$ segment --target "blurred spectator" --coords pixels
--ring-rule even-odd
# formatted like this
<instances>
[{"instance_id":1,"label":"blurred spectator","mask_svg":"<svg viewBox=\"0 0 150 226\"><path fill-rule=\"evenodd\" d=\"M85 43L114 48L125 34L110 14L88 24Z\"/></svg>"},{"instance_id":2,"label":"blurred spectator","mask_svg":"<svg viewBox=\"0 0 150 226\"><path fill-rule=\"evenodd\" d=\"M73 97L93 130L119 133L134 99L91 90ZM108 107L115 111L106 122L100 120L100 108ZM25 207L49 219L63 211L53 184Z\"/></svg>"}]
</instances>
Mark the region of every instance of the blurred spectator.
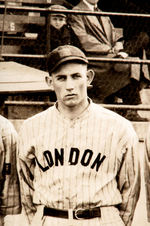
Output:
<instances>
[{"instance_id":1,"label":"blurred spectator","mask_svg":"<svg viewBox=\"0 0 150 226\"><path fill-rule=\"evenodd\" d=\"M70 44L71 44L71 34L69 29L67 25L67 18L65 14L53 14L53 12L50 16L50 37L51 49L53 49L61 45ZM52 5L50 8L53 10L65 10L67 9L63 6L57 5Z\"/></svg>"},{"instance_id":2,"label":"blurred spectator","mask_svg":"<svg viewBox=\"0 0 150 226\"><path fill-rule=\"evenodd\" d=\"M124 16L112 16L111 19L116 27L122 27L123 29L124 41L124 50L131 56L137 56L141 58L142 59L150 58L150 23L149 18L145 17L136 17L128 16L130 17ZM146 0L141 1L139 0L115 0L112 2L110 2L106 0L103 0L99 1L99 6L100 6L102 10L107 11L113 12L132 13L145 14L149 14L150 12L150 5L148 1ZM149 64L147 68L147 69L145 69L147 65L143 66L142 64L141 66L141 71L140 84L144 82L146 86L150 85L150 79L148 67L150 68Z\"/></svg>"},{"instance_id":3,"label":"blurred spectator","mask_svg":"<svg viewBox=\"0 0 150 226\"><path fill-rule=\"evenodd\" d=\"M75 5L76 1L74 0L72 3L72 0L51 0L51 5L61 5L67 8L68 9L72 9L74 3Z\"/></svg>"},{"instance_id":4,"label":"blurred spectator","mask_svg":"<svg viewBox=\"0 0 150 226\"><path fill-rule=\"evenodd\" d=\"M67 45L65 44L71 45L69 44L74 45L74 43L78 43L79 42L77 37L74 33L71 27L68 25L67 20L67 15L66 15L62 13L55 13L57 14L52 13L51 15L50 13L50 48L51 50L61 45ZM46 32L47 32L45 27L43 28L44 27L40 28L38 34L37 43L36 48L37 46L36 52L39 53L47 53L46 36ZM53 10L66 10L67 8L61 5L52 5L50 8Z\"/></svg>"},{"instance_id":5,"label":"blurred spectator","mask_svg":"<svg viewBox=\"0 0 150 226\"><path fill-rule=\"evenodd\" d=\"M137 70L132 69L132 64L130 69L128 64L109 63L97 62L92 61L90 64L90 68L94 69L96 74L95 79L93 82L93 88L89 92L89 96L93 98L95 102L114 103L114 102L116 96L122 99L124 104L137 104L141 103L139 92L140 90L138 82L134 81L133 77L138 79L138 75ZM101 57L111 57L126 58L128 55L124 52L123 41L123 36L115 31L115 29L109 17L99 16L77 15L72 15L71 20L71 24L72 28L79 39L82 47L82 50L85 51L86 55L92 57L96 56ZM75 10L100 11L97 7L98 0L81 0L79 4L73 8ZM134 120L145 120L140 117L135 111L134 114ZM128 119L133 118L131 112Z\"/></svg>"}]
</instances>

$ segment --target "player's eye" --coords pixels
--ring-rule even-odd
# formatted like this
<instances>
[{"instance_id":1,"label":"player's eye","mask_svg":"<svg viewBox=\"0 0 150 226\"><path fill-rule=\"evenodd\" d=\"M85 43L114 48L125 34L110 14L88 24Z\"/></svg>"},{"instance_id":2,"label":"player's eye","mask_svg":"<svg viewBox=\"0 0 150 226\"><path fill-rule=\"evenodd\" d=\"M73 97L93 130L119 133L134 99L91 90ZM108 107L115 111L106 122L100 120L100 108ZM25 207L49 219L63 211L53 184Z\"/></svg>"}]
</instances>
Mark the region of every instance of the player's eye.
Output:
<instances>
[{"instance_id":1,"label":"player's eye","mask_svg":"<svg viewBox=\"0 0 150 226\"><path fill-rule=\"evenodd\" d=\"M60 76L57 76L57 80L60 81L65 81L66 80L66 76L62 76L64 75Z\"/></svg>"},{"instance_id":2,"label":"player's eye","mask_svg":"<svg viewBox=\"0 0 150 226\"><path fill-rule=\"evenodd\" d=\"M81 77L81 74L77 73L72 75L73 79L77 79Z\"/></svg>"}]
</instances>

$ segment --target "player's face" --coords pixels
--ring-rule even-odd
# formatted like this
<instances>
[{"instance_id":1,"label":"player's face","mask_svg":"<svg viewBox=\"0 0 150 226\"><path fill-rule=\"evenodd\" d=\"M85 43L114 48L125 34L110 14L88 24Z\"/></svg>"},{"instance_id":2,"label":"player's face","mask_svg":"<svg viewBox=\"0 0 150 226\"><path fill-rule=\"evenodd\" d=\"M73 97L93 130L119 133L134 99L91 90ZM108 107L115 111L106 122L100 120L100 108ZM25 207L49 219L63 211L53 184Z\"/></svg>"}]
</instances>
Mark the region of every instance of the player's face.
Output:
<instances>
[{"instance_id":1,"label":"player's face","mask_svg":"<svg viewBox=\"0 0 150 226\"><path fill-rule=\"evenodd\" d=\"M58 30L62 28L61 27L65 25L66 23L66 18L64 17L55 15L51 15L50 20L50 24Z\"/></svg>"},{"instance_id":2,"label":"player's face","mask_svg":"<svg viewBox=\"0 0 150 226\"><path fill-rule=\"evenodd\" d=\"M96 3L100 0L87 0L87 2L93 5L98 4Z\"/></svg>"},{"instance_id":3,"label":"player's face","mask_svg":"<svg viewBox=\"0 0 150 226\"><path fill-rule=\"evenodd\" d=\"M72 108L73 107L77 107L77 106L82 109L83 105L84 107L86 102L87 104L87 87L91 82L93 78L93 73L90 71L87 72L87 65L76 63L71 62L61 65L58 69L58 70L53 73L52 74L52 85L57 97L58 103L62 107Z\"/></svg>"}]
</instances>

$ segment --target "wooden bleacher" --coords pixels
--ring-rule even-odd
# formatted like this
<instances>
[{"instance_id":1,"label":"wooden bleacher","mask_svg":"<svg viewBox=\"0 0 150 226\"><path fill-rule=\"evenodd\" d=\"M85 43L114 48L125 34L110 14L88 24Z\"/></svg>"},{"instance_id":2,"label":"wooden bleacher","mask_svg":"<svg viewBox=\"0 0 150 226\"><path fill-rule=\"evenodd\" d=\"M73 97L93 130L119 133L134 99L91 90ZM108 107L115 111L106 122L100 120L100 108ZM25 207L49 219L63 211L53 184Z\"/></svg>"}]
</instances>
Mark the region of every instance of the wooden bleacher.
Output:
<instances>
[{"instance_id":1,"label":"wooden bleacher","mask_svg":"<svg viewBox=\"0 0 150 226\"><path fill-rule=\"evenodd\" d=\"M19 6L30 6L31 10L20 11L14 10L7 9L5 17L4 30L3 29L4 9L0 8L0 43L2 38L2 32L4 33L3 42L2 54L6 59L12 54L27 54L29 50L33 50L29 47L33 47L37 40L38 28L42 26L42 27L46 26L46 14L40 12L40 10L37 12L33 12L31 6L42 7L47 7L51 4L51 0L7 0L7 4L11 6L11 5L15 6L15 4ZM13 114L16 118L16 119L20 118L24 119L31 116L39 111L43 110L44 104L36 104L35 102L31 104L23 103L15 102L14 103L12 99L10 103L9 100L6 104L9 108L7 112L8 114L8 119ZM5 0L0 0L0 5L4 5ZM28 114L25 115L25 108L28 108ZM19 57L14 59L17 63L20 60ZM16 105L18 109L18 114L16 114ZM27 59L22 55L21 58L23 59ZM37 69L39 65L35 62ZM118 29L119 32L122 32L122 29ZM30 58L27 64L32 61ZM35 105L37 110L35 112ZM32 55L33 58L36 55ZM24 64L24 61L20 62ZM21 113L21 118L19 115Z\"/></svg>"},{"instance_id":2,"label":"wooden bleacher","mask_svg":"<svg viewBox=\"0 0 150 226\"><path fill-rule=\"evenodd\" d=\"M50 4L51 2L51 0L9 0L6 2L13 3L21 3L23 5L32 4L33 5L37 5ZM4 4L5 0L0 0L0 4Z\"/></svg>"},{"instance_id":3,"label":"wooden bleacher","mask_svg":"<svg viewBox=\"0 0 150 226\"><path fill-rule=\"evenodd\" d=\"M0 43L2 40L2 33L3 35L3 43L2 54L22 54L26 48L29 49L31 45L32 47L36 41L37 37L38 26L44 26L45 24L45 17L41 16L39 12L21 12L23 13L14 10L14 11L8 9L6 12L5 19L4 17L4 13L1 9L0 12ZM36 1L29 1L32 2L38 2ZM3 19L5 20L3 25ZM38 0L41 2L43 1Z\"/></svg>"}]
</instances>

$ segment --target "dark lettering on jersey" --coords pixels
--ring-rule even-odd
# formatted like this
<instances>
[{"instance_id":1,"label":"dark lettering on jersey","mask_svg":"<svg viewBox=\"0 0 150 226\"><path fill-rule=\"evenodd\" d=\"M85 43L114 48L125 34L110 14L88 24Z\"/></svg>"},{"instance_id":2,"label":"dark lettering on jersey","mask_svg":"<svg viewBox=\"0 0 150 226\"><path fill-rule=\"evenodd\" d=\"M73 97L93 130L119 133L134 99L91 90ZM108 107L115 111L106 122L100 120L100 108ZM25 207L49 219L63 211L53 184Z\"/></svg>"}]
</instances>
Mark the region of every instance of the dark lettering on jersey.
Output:
<instances>
[{"instance_id":1,"label":"dark lettering on jersey","mask_svg":"<svg viewBox=\"0 0 150 226\"><path fill-rule=\"evenodd\" d=\"M92 150L88 149L86 149L83 155L81 160L81 164L84 166L88 166L91 160L93 154Z\"/></svg>"},{"instance_id":2,"label":"dark lettering on jersey","mask_svg":"<svg viewBox=\"0 0 150 226\"><path fill-rule=\"evenodd\" d=\"M64 150L62 147L60 150L60 154L59 152L56 148L55 151L55 165L58 166L60 161L60 165L63 165L64 163Z\"/></svg>"},{"instance_id":3,"label":"dark lettering on jersey","mask_svg":"<svg viewBox=\"0 0 150 226\"><path fill-rule=\"evenodd\" d=\"M53 158L51 152L48 150L47 150L43 153L47 162L49 167L52 167L54 164Z\"/></svg>"},{"instance_id":4,"label":"dark lettering on jersey","mask_svg":"<svg viewBox=\"0 0 150 226\"><path fill-rule=\"evenodd\" d=\"M93 170L96 165L96 171L98 171L100 166L106 157L104 154L104 157L103 155L101 159L101 153L99 153L97 157L93 163L91 167Z\"/></svg>"},{"instance_id":5,"label":"dark lettering on jersey","mask_svg":"<svg viewBox=\"0 0 150 226\"><path fill-rule=\"evenodd\" d=\"M91 164L91 169L92 169L96 168L97 173L106 156L104 154L101 158L101 153L98 153L97 157L96 157L93 162L92 156L93 158L93 151L89 149L87 149L83 152L82 156L80 150L77 148L73 148L73 146L70 150L69 159L68 161L69 165L76 165L80 163L81 165L85 167ZM46 171L53 166L65 165L64 164L64 148L61 148L59 152L59 150L55 148L54 151L54 158L52 155L51 151L48 150L44 151L43 155L47 163L47 166L45 167L42 166L39 162L37 158L36 157L36 161L41 170L44 172ZM79 160L80 158L80 162Z\"/></svg>"},{"instance_id":6,"label":"dark lettering on jersey","mask_svg":"<svg viewBox=\"0 0 150 226\"><path fill-rule=\"evenodd\" d=\"M39 162L36 156L35 159L40 169L44 172L48 170L49 168L49 166L43 167Z\"/></svg>"},{"instance_id":7,"label":"dark lettering on jersey","mask_svg":"<svg viewBox=\"0 0 150 226\"><path fill-rule=\"evenodd\" d=\"M72 165L76 165L78 163L79 155L80 152L78 148L71 148L70 153L69 160L69 164Z\"/></svg>"}]
</instances>

